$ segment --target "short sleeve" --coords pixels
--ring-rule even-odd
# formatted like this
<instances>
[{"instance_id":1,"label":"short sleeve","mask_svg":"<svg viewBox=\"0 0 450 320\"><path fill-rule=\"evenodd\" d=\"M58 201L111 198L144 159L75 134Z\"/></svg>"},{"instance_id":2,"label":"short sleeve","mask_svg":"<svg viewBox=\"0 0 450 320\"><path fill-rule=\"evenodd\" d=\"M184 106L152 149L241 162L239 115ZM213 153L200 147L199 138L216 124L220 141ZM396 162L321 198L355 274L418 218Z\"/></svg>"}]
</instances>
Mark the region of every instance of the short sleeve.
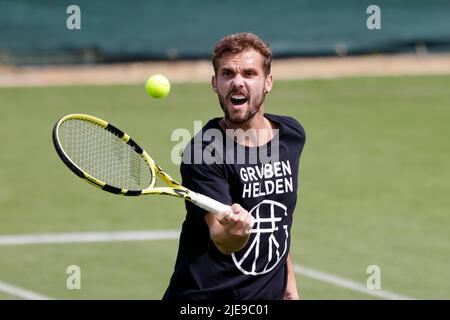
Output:
<instances>
[{"instance_id":1,"label":"short sleeve","mask_svg":"<svg viewBox=\"0 0 450 320\"><path fill-rule=\"evenodd\" d=\"M300 141L304 144L306 140L306 135L304 127L298 122L298 120L292 117L287 117L286 115L286 125L290 127L292 131L296 133Z\"/></svg>"},{"instance_id":2,"label":"short sleeve","mask_svg":"<svg viewBox=\"0 0 450 320\"><path fill-rule=\"evenodd\" d=\"M224 204L231 205L232 201L230 191L230 186L225 175L224 168L216 164L207 165L209 164L188 164L182 163L180 169L182 180L182 185L191 190L209 197ZM206 212L204 209L202 209L187 201L186 206L188 212L200 213L202 214Z\"/></svg>"}]
</instances>

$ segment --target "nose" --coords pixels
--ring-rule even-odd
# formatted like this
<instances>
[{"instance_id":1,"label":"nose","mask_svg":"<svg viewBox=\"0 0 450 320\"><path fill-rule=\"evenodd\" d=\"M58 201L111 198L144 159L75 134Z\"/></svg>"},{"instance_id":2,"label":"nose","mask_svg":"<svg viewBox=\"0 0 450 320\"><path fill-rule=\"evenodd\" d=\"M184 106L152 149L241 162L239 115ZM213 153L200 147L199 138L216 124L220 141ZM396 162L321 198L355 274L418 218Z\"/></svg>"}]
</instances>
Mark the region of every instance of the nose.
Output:
<instances>
[{"instance_id":1,"label":"nose","mask_svg":"<svg viewBox=\"0 0 450 320\"><path fill-rule=\"evenodd\" d=\"M240 73L237 73L233 79L233 87L242 88L244 87L244 79Z\"/></svg>"}]
</instances>

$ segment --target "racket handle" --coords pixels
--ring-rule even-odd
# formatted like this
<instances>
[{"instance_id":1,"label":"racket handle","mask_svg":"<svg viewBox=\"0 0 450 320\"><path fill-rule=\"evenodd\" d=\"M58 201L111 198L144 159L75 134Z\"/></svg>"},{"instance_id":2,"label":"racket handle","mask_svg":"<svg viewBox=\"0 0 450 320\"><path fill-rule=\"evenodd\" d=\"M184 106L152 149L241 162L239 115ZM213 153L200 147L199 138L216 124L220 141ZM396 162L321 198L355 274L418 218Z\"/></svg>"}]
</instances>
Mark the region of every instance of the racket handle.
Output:
<instances>
[{"instance_id":1,"label":"racket handle","mask_svg":"<svg viewBox=\"0 0 450 320\"><path fill-rule=\"evenodd\" d=\"M201 194L197 193L191 195L191 201L196 205L203 209L207 210L207 211L215 214L219 214L232 209L230 206L223 204L211 198ZM254 217L252 219L249 230L253 228L255 221ZM230 212L230 216L234 215L235 214L231 211Z\"/></svg>"},{"instance_id":2,"label":"racket handle","mask_svg":"<svg viewBox=\"0 0 450 320\"><path fill-rule=\"evenodd\" d=\"M229 210L231 209L231 207L227 205L221 203L211 198L201 194L197 193L193 193L192 195L191 193L191 201L196 205L203 209L207 210L207 211L215 214L219 214Z\"/></svg>"}]
</instances>

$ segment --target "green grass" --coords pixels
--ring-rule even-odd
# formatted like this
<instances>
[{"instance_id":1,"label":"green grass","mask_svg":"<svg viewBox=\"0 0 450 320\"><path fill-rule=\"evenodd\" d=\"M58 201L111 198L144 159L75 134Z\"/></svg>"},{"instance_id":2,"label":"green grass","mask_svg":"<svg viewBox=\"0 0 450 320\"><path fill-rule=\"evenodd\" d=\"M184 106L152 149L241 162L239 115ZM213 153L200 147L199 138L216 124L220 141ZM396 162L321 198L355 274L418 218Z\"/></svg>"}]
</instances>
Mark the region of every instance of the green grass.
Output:
<instances>
[{"instance_id":1,"label":"green grass","mask_svg":"<svg viewBox=\"0 0 450 320\"><path fill-rule=\"evenodd\" d=\"M172 265L176 255L177 245L176 241L162 241L146 242L130 242L46 245L32 245L2 248L1 253L4 260L1 269L2 278L14 279L14 285L26 288L32 288L49 297L64 299L161 299L173 269ZM79 265L81 272L81 290L68 290L65 283L70 275L65 272L70 265Z\"/></svg>"},{"instance_id":2,"label":"green grass","mask_svg":"<svg viewBox=\"0 0 450 320\"><path fill-rule=\"evenodd\" d=\"M450 278L450 200L448 196L450 189L450 149L448 141L450 134L450 77L446 76L423 77L387 77L277 82L266 103L266 112L295 116L304 126L308 137L301 163L299 199L294 222L291 252L294 262L362 283L366 282L368 265L375 264L381 267L383 289L416 298L448 299ZM124 129L152 154L159 164L178 179L178 167L170 161L171 148L178 142L170 140L173 128L186 128L192 132L194 119L205 121L220 114L218 103L207 84L174 84L170 96L163 100L150 99L141 86L103 86L0 89L0 133L3 138L0 161L0 234L96 231L179 229L184 217L183 201L161 197L123 198L97 191L68 171L54 152L51 137L52 126L59 117L67 113L89 113L105 119ZM122 242L124 243L37 245L0 247L0 280L54 297L68 299L159 299L163 293L173 268L177 246L177 241ZM315 280L297 276L303 299L367 299L372 297ZM82 266L82 291L70 291L65 288L65 269L70 263ZM15 298L0 292L0 299Z\"/></svg>"},{"instance_id":3,"label":"green grass","mask_svg":"<svg viewBox=\"0 0 450 320\"><path fill-rule=\"evenodd\" d=\"M15 296L2 293L0 293L0 300L20 300L20 298L16 297Z\"/></svg>"}]
</instances>

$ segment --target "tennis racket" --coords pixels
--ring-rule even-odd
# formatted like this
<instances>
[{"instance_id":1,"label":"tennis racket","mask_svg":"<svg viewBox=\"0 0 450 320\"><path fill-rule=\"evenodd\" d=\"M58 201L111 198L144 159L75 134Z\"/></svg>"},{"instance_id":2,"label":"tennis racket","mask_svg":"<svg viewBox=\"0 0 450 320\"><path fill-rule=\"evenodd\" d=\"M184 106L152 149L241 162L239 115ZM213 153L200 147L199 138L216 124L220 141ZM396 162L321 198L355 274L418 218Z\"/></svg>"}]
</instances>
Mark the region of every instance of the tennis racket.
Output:
<instances>
[{"instance_id":1,"label":"tennis racket","mask_svg":"<svg viewBox=\"0 0 450 320\"><path fill-rule=\"evenodd\" d=\"M185 199L210 212L217 214L228 211L231 207L204 195L192 191L182 186L159 167L151 157L127 134L111 124L94 116L82 114L71 114L62 117L55 125L53 129L53 142L57 153L62 160L75 174L89 183L103 190L116 194L128 196L136 196L153 194L160 195L169 195ZM156 180L156 175L169 186L167 187L154 187Z\"/></svg>"}]
</instances>

